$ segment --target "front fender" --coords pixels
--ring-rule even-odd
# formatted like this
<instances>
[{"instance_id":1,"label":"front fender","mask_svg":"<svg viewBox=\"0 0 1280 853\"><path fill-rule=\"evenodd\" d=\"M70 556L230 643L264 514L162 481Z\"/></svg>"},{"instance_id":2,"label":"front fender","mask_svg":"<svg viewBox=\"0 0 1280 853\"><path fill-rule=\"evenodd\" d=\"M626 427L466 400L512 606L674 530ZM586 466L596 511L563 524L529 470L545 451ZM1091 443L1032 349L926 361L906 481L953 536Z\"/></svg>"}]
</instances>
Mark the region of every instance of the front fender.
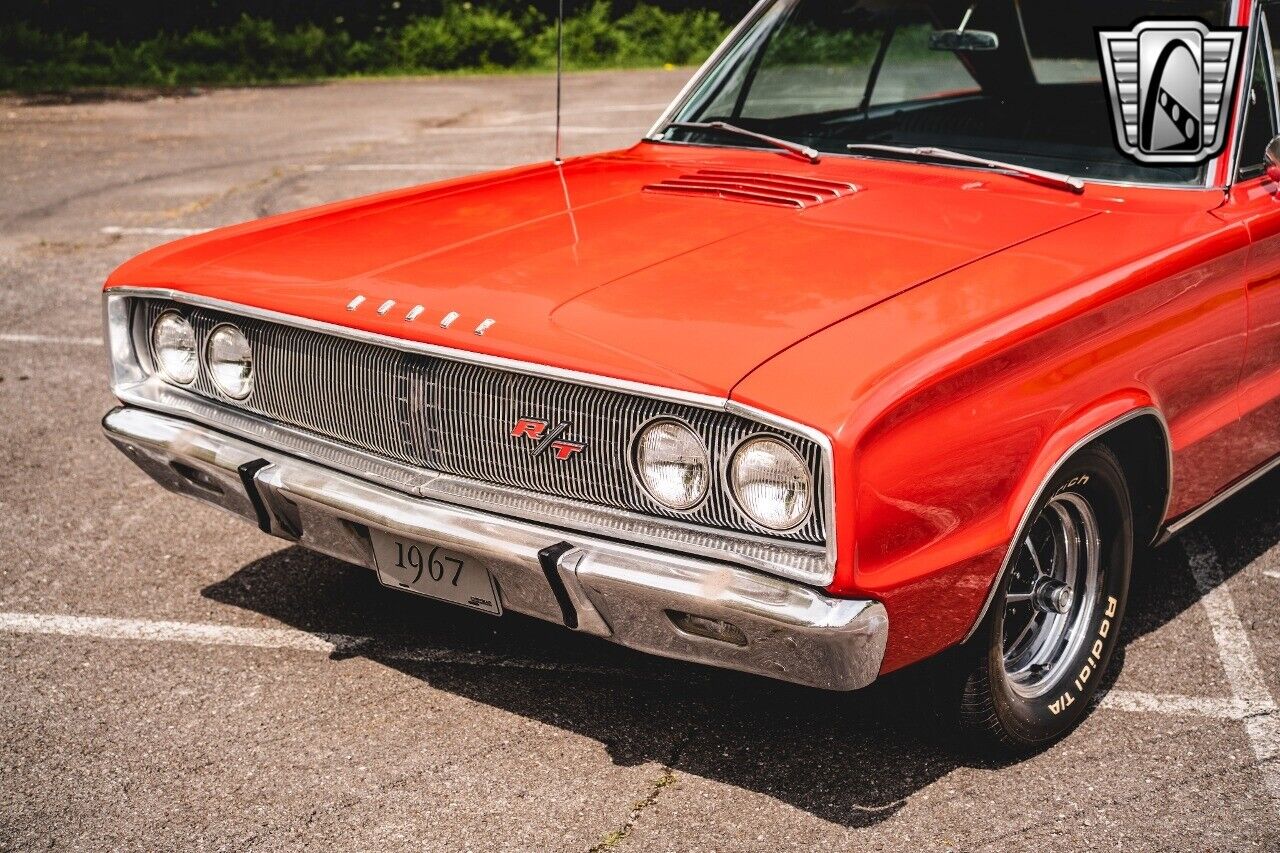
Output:
<instances>
[{"instance_id":1,"label":"front fender","mask_svg":"<svg viewBox=\"0 0 1280 853\"><path fill-rule=\"evenodd\" d=\"M891 623L884 672L913 663L964 640L977 623L1024 516L1052 471L1082 442L1140 412L1168 419L1181 471L1174 503L1194 502L1214 489L1222 471L1192 478L1197 459L1213 456L1211 438L1234 418L1234 391L1243 352L1247 319L1242 287L1247 242L1237 230L1218 228L1203 213L1175 221L1178 246L1154 252L1161 236L1149 216L1098 216L912 290L799 343L759 368L733 391L734 400L792 417L830 434L833 443L839 564L832 594L875 598L885 603ZM1089 263L1078 257L1081 244L1099 248Z\"/></svg>"}]
</instances>

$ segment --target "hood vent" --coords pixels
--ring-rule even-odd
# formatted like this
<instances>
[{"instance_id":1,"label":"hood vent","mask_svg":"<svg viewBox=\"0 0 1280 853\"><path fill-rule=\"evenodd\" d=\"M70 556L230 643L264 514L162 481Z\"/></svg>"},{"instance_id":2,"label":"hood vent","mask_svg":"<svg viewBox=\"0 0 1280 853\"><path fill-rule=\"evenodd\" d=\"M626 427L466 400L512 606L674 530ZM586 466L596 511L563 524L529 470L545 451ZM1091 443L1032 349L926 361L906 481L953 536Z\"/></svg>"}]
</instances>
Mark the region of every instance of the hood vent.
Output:
<instances>
[{"instance_id":1,"label":"hood vent","mask_svg":"<svg viewBox=\"0 0 1280 853\"><path fill-rule=\"evenodd\" d=\"M643 187L646 192L712 197L727 200L804 209L817 206L855 193L860 189L857 185L846 182L776 173L721 170L699 170L697 172Z\"/></svg>"}]
</instances>

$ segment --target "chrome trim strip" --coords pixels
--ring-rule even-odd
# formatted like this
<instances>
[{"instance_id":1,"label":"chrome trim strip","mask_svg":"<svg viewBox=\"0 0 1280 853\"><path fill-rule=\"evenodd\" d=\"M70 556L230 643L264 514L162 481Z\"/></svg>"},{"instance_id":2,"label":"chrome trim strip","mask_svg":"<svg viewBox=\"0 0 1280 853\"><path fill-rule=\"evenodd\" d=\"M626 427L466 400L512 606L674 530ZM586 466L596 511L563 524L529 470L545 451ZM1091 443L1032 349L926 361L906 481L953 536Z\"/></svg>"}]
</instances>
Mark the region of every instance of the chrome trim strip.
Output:
<instances>
[{"instance_id":1,"label":"chrome trim strip","mask_svg":"<svg viewBox=\"0 0 1280 853\"><path fill-rule=\"evenodd\" d=\"M835 599L807 586L729 565L558 530L496 515L397 493L289 456L267 453L254 444L223 435L212 429L134 407L109 412L102 424L107 437L162 487L224 509L256 525L260 506L272 534L344 561L376 568L367 534L356 525L388 531L409 539L436 543L481 562L498 579L505 608L558 624L569 622L548 581L540 557L548 548L569 545L554 567L576 612L576 629L646 653L742 671L828 690L854 691L877 679L889 634L886 608L876 601ZM749 640L746 647L688 634L674 624L672 612L729 623ZM240 466L260 460L252 481L258 500L249 499Z\"/></svg>"},{"instance_id":2,"label":"chrome trim strip","mask_svg":"<svg viewBox=\"0 0 1280 853\"><path fill-rule=\"evenodd\" d=\"M759 0L755 5L700 67L646 133L644 137L649 138L660 132L670 120L686 103L696 88L701 85L711 71L725 54L734 46L742 34L760 18L763 13L776 0Z\"/></svg>"},{"instance_id":3,"label":"chrome trim strip","mask_svg":"<svg viewBox=\"0 0 1280 853\"><path fill-rule=\"evenodd\" d=\"M1240 71L1240 79L1232 108L1235 112L1233 119L1233 145L1211 163L1216 166L1223 156L1227 158L1227 175L1225 187L1216 183L1211 171L1209 177L1210 188L1219 189L1228 189L1236 184L1243 150L1245 131L1245 123L1248 110L1245 105L1253 86L1255 66L1261 31L1265 28L1257 26L1256 4L1251 19L1244 55L1241 60L1244 64ZM1238 15L1240 0L1236 0L1232 4L1230 13L1233 27ZM1268 59L1267 66L1272 65Z\"/></svg>"},{"instance_id":4,"label":"chrome trim strip","mask_svg":"<svg viewBox=\"0 0 1280 853\"><path fill-rule=\"evenodd\" d=\"M591 511L616 523L609 525L590 524L605 535L622 535L619 524L645 523L716 537L724 541L719 549L696 548L650 536L647 540L661 547L680 547L773 571L765 561L734 551L734 543L764 544L793 551L815 550L824 555L824 573L819 577L807 572L788 576L816 586L828 586L834 579L839 545L835 523L834 457L831 439L818 429L727 399L497 357L386 336L171 289L118 287L105 291L115 394L123 401L151 408L164 405L147 386L145 372L125 368L135 357L132 352L116 353L118 341L132 342L132 329L125 297L161 299L315 331L350 340L450 359L455 361L521 372L600 389L621 392L734 414L807 438L817 446L823 459L824 517L825 546L805 546L753 535L683 524L669 519L643 517L620 511L537 496L551 510L571 510L576 517ZM323 464L345 466L339 459L347 459L353 473L368 477L372 469L398 472L384 482L394 487L424 489L427 483L450 487L448 501L467 502L459 493L478 493L486 488L483 484L370 458L356 451L236 410L237 417L279 430L287 452L304 453L305 446L323 448ZM513 490L487 486L491 495L514 495ZM162 390L178 393L180 389L167 387ZM645 538L631 531L626 535ZM113 312L111 305L122 306Z\"/></svg>"},{"instance_id":5,"label":"chrome trim strip","mask_svg":"<svg viewBox=\"0 0 1280 853\"><path fill-rule=\"evenodd\" d=\"M492 319L486 319L478 325L474 331L475 336L484 336L488 330L492 328L496 324L496 320Z\"/></svg>"},{"instance_id":6,"label":"chrome trim strip","mask_svg":"<svg viewBox=\"0 0 1280 853\"><path fill-rule=\"evenodd\" d=\"M362 295L356 295L347 306L347 310L350 312L354 312L366 301L366 297Z\"/></svg>"},{"instance_id":7,"label":"chrome trim strip","mask_svg":"<svg viewBox=\"0 0 1280 853\"><path fill-rule=\"evenodd\" d=\"M405 318L405 322L413 323L425 312L425 307L421 305L416 305L408 312Z\"/></svg>"},{"instance_id":8,"label":"chrome trim strip","mask_svg":"<svg viewBox=\"0 0 1280 853\"><path fill-rule=\"evenodd\" d=\"M394 300L387 300L378 308L377 312L379 316L384 316L390 312L395 307L396 303Z\"/></svg>"},{"instance_id":9,"label":"chrome trim strip","mask_svg":"<svg viewBox=\"0 0 1280 853\"><path fill-rule=\"evenodd\" d=\"M440 326L443 329L448 329L459 319L460 315L458 312L450 312L441 319Z\"/></svg>"},{"instance_id":10,"label":"chrome trim strip","mask_svg":"<svg viewBox=\"0 0 1280 853\"><path fill-rule=\"evenodd\" d=\"M1058 472L1077 452L1112 430L1138 417L1155 416L1161 425L1164 433L1168 468L1168 480L1170 487L1167 491L1164 511L1161 518L1167 515L1173 480L1172 441L1167 423L1161 411L1153 407L1142 407L1131 411L1094 430L1071 446L1048 471L1023 513L999 570L995 576L983 605L970 629L961 642L967 642L975 635L985 619L1004 578L1010 567L1019 542L1025 529L1032 520L1031 515L1043 497L1050 482Z\"/></svg>"},{"instance_id":11,"label":"chrome trim strip","mask_svg":"<svg viewBox=\"0 0 1280 853\"><path fill-rule=\"evenodd\" d=\"M1158 540L1161 544L1180 532L1225 502L1270 473L1280 466L1280 456L1277 456L1217 494L1207 502L1188 512L1165 526L1162 534Z\"/></svg>"}]
</instances>

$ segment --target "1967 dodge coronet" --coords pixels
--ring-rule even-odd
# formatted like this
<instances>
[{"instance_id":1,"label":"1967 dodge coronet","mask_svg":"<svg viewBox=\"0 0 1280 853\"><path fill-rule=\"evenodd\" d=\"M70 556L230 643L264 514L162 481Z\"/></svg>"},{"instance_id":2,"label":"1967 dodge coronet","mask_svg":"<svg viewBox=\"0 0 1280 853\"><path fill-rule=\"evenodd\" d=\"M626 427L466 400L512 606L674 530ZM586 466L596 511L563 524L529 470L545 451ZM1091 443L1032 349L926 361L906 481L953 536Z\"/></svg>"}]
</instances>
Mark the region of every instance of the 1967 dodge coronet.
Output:
<instances>
[{"instance_id":1,"label":"1967 dodge coronet","mask_svg":"<svg viewBox=\"0 0 1280 853\"><path fill-rule=\"evenodd\" d=\"M385 585L496 615L512 610L653 653L841 691L942 654L956 718L981 741L1029 749L1061 737L1086 714L1121 632L1134 553L1179 529L1273 466L1280 451L1280 153L1273 45L1280 44L1280 3L1237 0L856 0L766 0L752 11L642 141L629 149L416 187L243 224L162 246L126 263L106 282L105 309L118 407L105 417L105 435L163 486L229 510L272 534L375 571Z\"/></svg>"}]
</instances>

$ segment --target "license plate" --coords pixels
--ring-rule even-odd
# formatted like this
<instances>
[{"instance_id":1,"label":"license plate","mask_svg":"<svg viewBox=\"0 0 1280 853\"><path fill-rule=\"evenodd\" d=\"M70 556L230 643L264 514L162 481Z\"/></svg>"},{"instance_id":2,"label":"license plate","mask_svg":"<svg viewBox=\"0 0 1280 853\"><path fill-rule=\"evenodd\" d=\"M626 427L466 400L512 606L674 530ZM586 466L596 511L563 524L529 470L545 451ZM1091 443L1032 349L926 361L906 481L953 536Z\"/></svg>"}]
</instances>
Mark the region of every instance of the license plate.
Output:
<instances>
[{"instance_id":1,"label":"license plate","mask_svg":"<svg viewBox=\"0 0 1280 853\"><path fill-rule=\"evenodd\" d=\"M376 530L370 532L380 582L385 586L452 603L495 615L501 615L502 609L492 578L486 567L475 561L441 547L406 539Z\"/></svg>"}]
</instances>

